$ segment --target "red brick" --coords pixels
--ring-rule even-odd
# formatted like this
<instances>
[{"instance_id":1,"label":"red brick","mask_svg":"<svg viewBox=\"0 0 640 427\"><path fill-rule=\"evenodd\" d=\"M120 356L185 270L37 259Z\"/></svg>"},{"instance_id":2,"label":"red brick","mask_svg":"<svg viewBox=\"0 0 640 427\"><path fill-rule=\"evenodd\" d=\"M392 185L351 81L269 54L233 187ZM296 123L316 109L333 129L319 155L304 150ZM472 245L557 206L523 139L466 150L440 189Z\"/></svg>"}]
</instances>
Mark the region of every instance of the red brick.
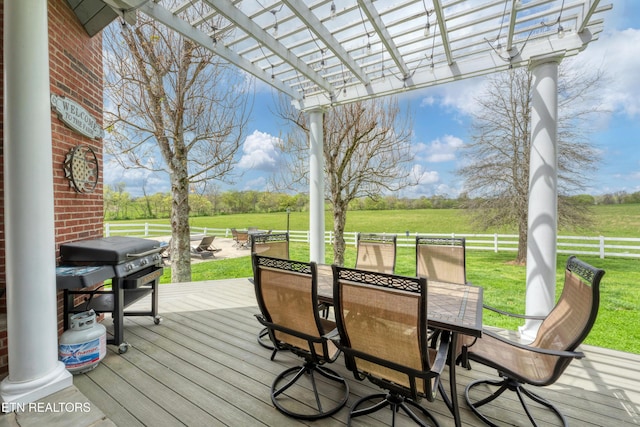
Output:
<instances>
[{"instance_id":1,"label":"red brick","mask_svg":"<svg viewBox=\"0 0 640 427\"><path fill-rule=\"evenodd\" d=\"M50 83L51 93L71 98L85 107L102 124L102 87L103 81L102 58L102 41L100 35L89 38L65 0L48 0L49 24L50 68ZM98 185L95 192L91 194L78 194L70 186L64 175L63 163L69 150L78 145L89 145L95 150L102 170L102 141L93 141L72 131L59 121L56 114L52 112L52 136L54 197L56 244L82 239L102 237L103 215L102 184ZM3 162L1 149L3 140L2 127L0 125L0 223L4 224ZM7 347L6 330L0 330L0 373L7 372ZM6 287L4 240L5 236L3 229L0 233L0 288ZM62 333L62 293L58 295L58 330ZM3 76L0 72L0 117L3 117ZM6 314L6 302L3 296L0 300L0 315ZM0 28L3 28L3 11L0 7ZM2 46L3 31L0 31L0 46ZM0 67L3 67L3 55L0 54Z\"/></svg>"}]
</instances>

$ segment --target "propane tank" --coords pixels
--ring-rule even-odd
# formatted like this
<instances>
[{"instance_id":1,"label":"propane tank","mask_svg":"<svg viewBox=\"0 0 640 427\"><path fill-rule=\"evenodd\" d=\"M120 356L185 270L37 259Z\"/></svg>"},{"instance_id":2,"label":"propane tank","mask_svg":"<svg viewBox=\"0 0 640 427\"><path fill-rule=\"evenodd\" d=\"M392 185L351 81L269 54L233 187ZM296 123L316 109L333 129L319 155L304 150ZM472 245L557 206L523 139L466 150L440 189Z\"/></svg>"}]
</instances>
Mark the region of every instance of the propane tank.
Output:
<instances>
[{"instance_id":1,"label":"propane tank","mask_svg":"<svg viewBox=\"0 0 640 427\"><path fill-rule=\"evenodd\" d=\"M96 315L93 309L88 311L75 314L70 317L70 328L61 335L59 342L59 360L63 362L67 370L73 374L88 372L96 367L106 354L106 329L103 325L96 322Z\"/></svg>"}]
</instances>

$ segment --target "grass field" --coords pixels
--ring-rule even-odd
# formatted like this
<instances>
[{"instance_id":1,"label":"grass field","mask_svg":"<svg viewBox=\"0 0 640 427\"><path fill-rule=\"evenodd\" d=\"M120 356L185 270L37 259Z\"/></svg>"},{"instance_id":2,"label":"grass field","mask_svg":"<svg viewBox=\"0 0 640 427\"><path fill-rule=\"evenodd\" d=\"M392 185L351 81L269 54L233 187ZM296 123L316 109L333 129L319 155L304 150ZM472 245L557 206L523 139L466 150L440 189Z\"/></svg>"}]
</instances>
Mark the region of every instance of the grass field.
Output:
<instances>
[{"instance_id":1,"label":"grass field","mask_svg":"<svg viewBox=\"0 0 640 427\"><path fill-rule=\"evenodd\" d=\"M601 303L597 322L586 341L588 344L640 354L640 259L606 258L580 256L583 260L606 271L601 287ZM523 313L526 271L525 267L512 265L513 254L478 251L467 251L467 280L484 287L485 303L509 311ZM472 229L464 212L457 210L421 210L417 211L355 211L348 214L347 231L359 231L401 233L405 231L432 233L473 233L486 232ZM590 236L640 237L640 205L594 206L594 226L587 230L564 230L560 233ZM286 229L286 213L269 214L254 214L193 218L192 225L198 227L222 228L255 226L265 229ZM192 277L194 281L252 276L249 257L243 257L192 265ZM412 248L398 247L397 274L415 275L415 254ZM514 329L522 323L512 319L505 321L492 313L485 311L484 324ZM308 213L291 213L290 228L297 230L308 230ZM308 244L292 243L291 258L308 261L309 253ZM567 255L561 255L558 260L557 293L561 291L564 265ZM345 256L345 265L355 265L355 249L350 245ZM325 263L332 263L332 250L327 246ZM170 270L166 269L162 282L170 282ZM516 233L506 227L504 230L490 230L490 232ZM331 217L327 214L327 229L331 229Z\"/></svg>"}]
</instances>

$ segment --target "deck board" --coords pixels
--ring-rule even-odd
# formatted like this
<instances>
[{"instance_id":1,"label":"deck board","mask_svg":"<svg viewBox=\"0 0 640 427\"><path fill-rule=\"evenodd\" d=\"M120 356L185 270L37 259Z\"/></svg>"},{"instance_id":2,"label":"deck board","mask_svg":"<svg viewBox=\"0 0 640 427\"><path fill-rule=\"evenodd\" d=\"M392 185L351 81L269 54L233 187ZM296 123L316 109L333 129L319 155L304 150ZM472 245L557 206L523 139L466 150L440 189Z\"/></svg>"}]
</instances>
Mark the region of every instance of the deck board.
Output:
<instances>
[{"instance_id":1,"label":"deck board","mask_svg":"<svg viewBox=\"0 0 640 427\"><path fill-rule=\"evenodd\" d=\"M120 356L112 345L108 355L94 371L74 376L74 385L97 407L118 426L224 425L291 426L296 425L345 426L348 408L344 408L331 418L314 422L302 422L286 417L273 408L268 394L275 375L300 361L288 352L279 352L273 362L269 358L272 352L259 346L255 338L261 327L252 315L258 312L253 287L247 278L217 281L162 285L159 291L161 324L156 326L150 317L125 317L124 338L131 346L128 352ZM587 358L572 363L558 383L537 392L558 404L571 425L590 426L612 425L621 426L640 426L640 356L589 346L582 346ZM482 425L466 406L464 399L464 386L473 379L496 376L494 371L475 363L472 370L458 369L458 389L463 425L478 426ZM366 381L356 381L339 360L330 367L348 378L351 392L348 407L360 396L380 391ZM507 424L518 424L520 415L512 411L518 404L514 395L495 405L496 416ZM424 402L443 426L454 425L444 404L439 397L436 402ZM556 425L555 419L544 411L535 411L544 423ZM367 425L383 425L376 414L365 419ZM135 304L143 306L149 302L142 300ZM110 329L111 318L103 322Z\"/></svg>"}]
</instances>

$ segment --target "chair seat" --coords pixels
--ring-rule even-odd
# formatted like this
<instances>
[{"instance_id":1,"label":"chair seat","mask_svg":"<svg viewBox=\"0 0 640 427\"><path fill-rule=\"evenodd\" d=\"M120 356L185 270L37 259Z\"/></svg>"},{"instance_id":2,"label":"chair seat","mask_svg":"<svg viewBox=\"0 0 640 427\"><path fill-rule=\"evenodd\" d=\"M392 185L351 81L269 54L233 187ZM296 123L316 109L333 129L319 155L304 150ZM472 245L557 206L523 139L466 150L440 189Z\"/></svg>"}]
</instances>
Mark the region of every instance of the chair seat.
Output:
<instances>
[{"instance_id":1,"label":"chair seat","mask_svg":"<svg viewBox=\"0 0 640 427\"><path fill-rule=\"evenodd\" d=\"M469 347L469 358L485 365L496 369L501 372L508 372L509 376L521 381L537 385L545 385L550 383L552 379L553 367L558 362L558 356L546 355L515 347L508 343L485 334L482 339L477 341L473 346ZM474 337L464 337L465 344L471 344Z\"/></svg>"}]
</instances>

